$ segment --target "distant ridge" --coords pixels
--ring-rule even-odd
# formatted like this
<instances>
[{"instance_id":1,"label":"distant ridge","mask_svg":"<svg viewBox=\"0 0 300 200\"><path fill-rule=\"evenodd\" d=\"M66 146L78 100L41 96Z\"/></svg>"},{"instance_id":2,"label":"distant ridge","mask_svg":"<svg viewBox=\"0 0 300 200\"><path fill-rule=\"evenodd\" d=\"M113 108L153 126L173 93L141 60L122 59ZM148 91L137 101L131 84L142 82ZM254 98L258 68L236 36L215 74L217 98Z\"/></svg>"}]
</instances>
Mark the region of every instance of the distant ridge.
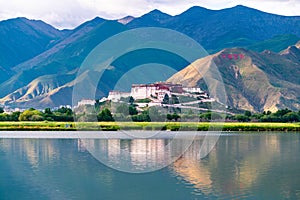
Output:
<instances>
[{"instance_id":1,"label":"distant ridge","mask_svg":"<svg viewBox=\"0 0 300 200\"><path fill-rule=\"evenodd\" d=\"M0 66L8 69L13 66L32 58L37 55L50 48L58 41L65 38L67 36L67 32L62 32L56 29L50 25L43 22L39 20L29 20L25 18L14 18L16 19L11 19L0 22L0 61Z\"/></svg>"}]
</instances>

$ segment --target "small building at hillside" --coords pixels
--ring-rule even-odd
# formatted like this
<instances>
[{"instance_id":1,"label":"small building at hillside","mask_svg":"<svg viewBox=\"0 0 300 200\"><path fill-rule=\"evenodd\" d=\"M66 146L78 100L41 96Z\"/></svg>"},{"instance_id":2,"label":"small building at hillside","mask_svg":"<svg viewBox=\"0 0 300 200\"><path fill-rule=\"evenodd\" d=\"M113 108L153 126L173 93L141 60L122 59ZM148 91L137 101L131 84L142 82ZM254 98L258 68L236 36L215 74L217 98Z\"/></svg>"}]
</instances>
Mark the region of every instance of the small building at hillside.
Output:
<instances>
[{"instance_id":1,"label":"small building at hillside","mask_svg":"<svg viewBox=\"0 0 300 200\"><path fill-rule=\"evenodd\" d=\"M108 96L107 99L113 101L113 102L120 101L121 98L126 98L131 96L131 93L127 92L114 91L110 91Z\"/></svg>"},{"instance_id":2,"label":"small building at hillside","mask_svg":"<svg viewBox=\"0 0 300 200\"><path fill-rule=\"evenodd\" d=\"M185 87L184 86L183 91L190 93L200 93L198 94L205 92L200 89L202 88L196 87Z\"/></svg>"},{"instance_id":3,"label":"small building at hillside","mask_svg":"<svg viewBox=\"0 0 300 200\"><path fill-rule=\"evenodd\" d=\"M84 99L78 102L78 106L93 105L95 105L95 100L88 99Z\"/></svg>"}]
</instances>

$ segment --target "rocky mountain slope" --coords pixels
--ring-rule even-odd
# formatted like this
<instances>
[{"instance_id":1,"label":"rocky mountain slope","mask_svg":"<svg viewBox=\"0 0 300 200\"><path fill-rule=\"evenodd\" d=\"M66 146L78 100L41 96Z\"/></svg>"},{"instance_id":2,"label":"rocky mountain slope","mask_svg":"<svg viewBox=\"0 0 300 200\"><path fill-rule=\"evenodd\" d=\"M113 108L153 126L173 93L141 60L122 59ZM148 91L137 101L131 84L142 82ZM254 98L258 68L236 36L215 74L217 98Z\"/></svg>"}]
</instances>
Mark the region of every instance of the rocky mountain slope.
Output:
<instances>
[{"instance_id":1,"label":"rocky mountain slope","mask_svg":"<svg viewBox=\"0 0 300 200\"><path fill-rule=\"evenodd\" d=\"M168 81L175 83L181 83L191 87L198 86L205 88L213 93L218 89L218 84L224 84L227 94L227 103L231 107L258 112L269 110L274 111L285 108L296 110L300 109L300 81L299 77L300 71L300 49L295 46L291 46L280 53L275 53L270 51L266 51L259 53L241 48L233 48L225 49L213 55L197 60L189 66L172 76ZM214 63L221 74L223 81L218 80L208 88L207 84L204 80L204 76L209 80L213 80L213 74L210 69Z\"/></svg>"}]
</instances>

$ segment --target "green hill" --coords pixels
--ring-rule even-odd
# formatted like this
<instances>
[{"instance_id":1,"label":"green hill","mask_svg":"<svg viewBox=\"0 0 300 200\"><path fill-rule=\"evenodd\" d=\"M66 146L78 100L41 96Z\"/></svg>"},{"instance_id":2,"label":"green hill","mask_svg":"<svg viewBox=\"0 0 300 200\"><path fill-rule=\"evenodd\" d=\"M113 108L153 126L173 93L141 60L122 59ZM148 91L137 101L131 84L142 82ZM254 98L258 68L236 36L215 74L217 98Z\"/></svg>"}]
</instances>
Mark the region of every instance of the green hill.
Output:
<instances>
[{"instance_id":1,"label":"green hill","mask_svg":"<svg viewBox=\"0 0 300 200\"><path fill-rule=\"evenodd\" d=\"M270 39L260 42L247 46L246 48L254 51L261 52L265 50L270 50L277 53L285 49L289 46L294 45L300 40L300 37L297 36L292 34L287 34L283 35L278 35Z\"/></svg>"},{"instance_id":2,"label":"green hill","mask_svg":"<svg viewBox=\"0 0 300 200\"><path fill-rule=\"evenodd\" d=\"M11 19L0 22L0 66L1 66L7 69L23 62L34 57L55 45L55 43L68 36L69 32L67 31L62 31L58 30L51 26L41 21L33 20L29 20L25 18L14 18L16 19Z\"/></svg>"}]
</instances>

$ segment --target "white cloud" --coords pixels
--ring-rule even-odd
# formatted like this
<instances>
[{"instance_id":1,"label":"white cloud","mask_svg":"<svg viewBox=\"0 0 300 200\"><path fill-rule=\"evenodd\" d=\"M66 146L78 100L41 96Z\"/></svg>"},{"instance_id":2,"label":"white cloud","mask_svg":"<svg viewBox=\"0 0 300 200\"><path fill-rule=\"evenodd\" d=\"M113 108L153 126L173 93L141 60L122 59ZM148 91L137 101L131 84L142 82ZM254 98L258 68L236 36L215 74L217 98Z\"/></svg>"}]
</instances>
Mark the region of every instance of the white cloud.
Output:
<instances>
[{"instance_id":1,"label":"white cloud","mask_svg":"<svg viewBox=\"0 0 300 200\"><path fill-rule=\"evenodd\" d=\"M241 4L250 7L254 8L267 12L272 13L289 16L300 16L300 0L246 0L240 1L236 0L233 2L239 2L235 4Z\"/></svg>"},{"instance_id":2,"label":"white cloud","mask_svg":"<svg viewBox=\"0 0 300 200\"><path fill-rule=\"evenodd\" d=\"M300 15L300 0L213 0L215 1L209 0L42 0L12 0L8 1L4 0L0 0L0 20L22 16L33 19L41 19L59 28L72 28L89 19L91 19L97 16L110 19L117 19L128 15L139 16L154 9L158 9L170 14L175 15L180 13L192 6L196 5L206 7L210 9L220 9L234 6L240 4L247 6L252 7L268 12L284 15Z\"/></svg>"}]
</instances>

